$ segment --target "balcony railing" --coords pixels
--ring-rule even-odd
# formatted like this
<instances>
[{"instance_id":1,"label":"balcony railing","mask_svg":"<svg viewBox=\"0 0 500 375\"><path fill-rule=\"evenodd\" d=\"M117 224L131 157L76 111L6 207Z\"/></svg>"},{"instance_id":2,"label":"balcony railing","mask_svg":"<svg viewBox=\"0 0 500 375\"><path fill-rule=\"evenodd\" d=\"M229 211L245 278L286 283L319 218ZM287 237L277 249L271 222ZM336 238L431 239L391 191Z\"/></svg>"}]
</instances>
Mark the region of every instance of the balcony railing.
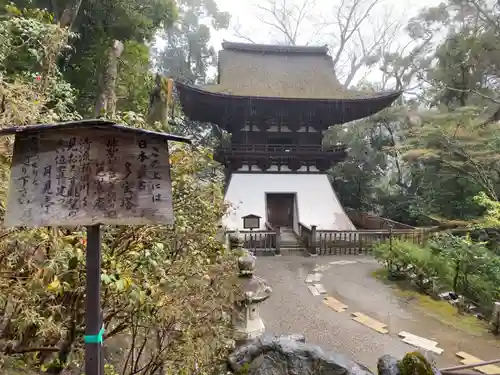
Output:
<instances>
[{"instance_id":1,"label":"balcony railing","mask_svg":"<svg viewBox=\"0 0 500 375\"><path fill-rule=\"evenodd\" d=\"M218 151L226 153L239 154L258 153L281 154L287 155L287 153L304 154L327 153L347 153L347 145L337 145L324 147L320 145L294 144L287 145L279 144L237 144L218 148Z\"/></svg>"}]
</instances>

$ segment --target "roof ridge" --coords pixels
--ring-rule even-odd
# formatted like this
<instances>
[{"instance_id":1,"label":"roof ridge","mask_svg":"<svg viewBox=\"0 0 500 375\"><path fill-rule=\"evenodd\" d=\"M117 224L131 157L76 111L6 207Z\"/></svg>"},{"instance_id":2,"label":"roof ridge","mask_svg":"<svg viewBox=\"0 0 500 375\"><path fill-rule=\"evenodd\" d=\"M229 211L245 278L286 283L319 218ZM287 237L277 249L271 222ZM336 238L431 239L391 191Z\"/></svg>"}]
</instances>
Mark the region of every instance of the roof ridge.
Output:
<instances>
[{"instance_id":1,"label":"roof ridge","mask_svg":"<svg viewBox=\"0 0 500 375\"><path fill-rule=\"evenodd\" d=\"M237 42L232 42L224 40L222 43L222 48L225 50L229 50L245 52L275 53L305 54L328 55L328 48L326 44L322 46L307 46L285 45L260 44Z\"/></svg>"}]
</instances>

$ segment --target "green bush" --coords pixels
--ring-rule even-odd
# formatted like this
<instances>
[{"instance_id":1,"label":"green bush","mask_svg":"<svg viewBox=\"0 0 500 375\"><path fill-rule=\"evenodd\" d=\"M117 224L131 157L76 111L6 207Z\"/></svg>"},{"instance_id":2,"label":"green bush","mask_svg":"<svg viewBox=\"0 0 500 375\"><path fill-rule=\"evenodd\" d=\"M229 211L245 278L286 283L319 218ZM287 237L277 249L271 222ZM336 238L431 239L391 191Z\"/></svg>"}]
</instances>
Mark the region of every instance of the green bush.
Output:
<instances>
[{"instance_id":1,"label":"green bush","mask_svg":"<svg viewBox=\"0 0 500 375\"><path fill-rule=\"evenodd\" d=\"M446 265L438 254L434 254L431 248L423 248L415 244L409 242L398 240L394 240L391 242L384 242L376 245L374 251L375 257L384 264L388 271L390 279L405 279L412 275L416 285L422 290L433 289L435 285L434 281L439 278L439 275L444 273Z\"/></svg>"},{"instance_id":2,"label":"green bush","mask_svg":"<svg viewBox=\"0 0 500 375\"><path fill-rule=\"evenodd\" d=\"M488 249L484 243L471 241L468 236L460 237L447 233L436 235L425 248L408 242L396 240L380 243L375 246L374 255L386 268L391 279L407 279L422 291L429 292L436 292L438 288L451 288L454 292L463 296L468 300L478 305L481 311L489 313L494 301L500 299L500 257Z\"/></svg>"}]
</instances>

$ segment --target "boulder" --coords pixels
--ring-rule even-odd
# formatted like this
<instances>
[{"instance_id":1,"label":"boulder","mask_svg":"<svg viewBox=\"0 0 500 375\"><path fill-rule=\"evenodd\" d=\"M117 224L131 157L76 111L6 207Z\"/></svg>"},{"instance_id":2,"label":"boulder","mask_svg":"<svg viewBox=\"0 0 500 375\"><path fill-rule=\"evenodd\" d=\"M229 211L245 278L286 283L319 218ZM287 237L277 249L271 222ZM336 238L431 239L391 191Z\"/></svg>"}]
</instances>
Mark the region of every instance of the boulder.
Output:
<instances>
[{"instance_id":1,"label":"boulder","mask_svg":"<svg viewBox=\"0 0 500 375\"><path fill-rule=\"evenodd\" d=\"M258 375L352 375L373 375L367 368L337 353L323 351L320 347L305 343L304 335L291 335L287 336L264 336L248 343L236 349L229 357L229 367L235 374ZM400 375L395 373L387 373L383 375Z\"/></svg>"},{"instance_id":2,"label":"boulder","mask_svg":"<svg viewBox=\"0 0 500 375\"><path fill-rule=\"evenodd\" d=\"M384 355L378 359L377 367L378 375L401 375L401 372L399 366L399 362L395 357L388 355Z\"/></svg>"}]
</instances>

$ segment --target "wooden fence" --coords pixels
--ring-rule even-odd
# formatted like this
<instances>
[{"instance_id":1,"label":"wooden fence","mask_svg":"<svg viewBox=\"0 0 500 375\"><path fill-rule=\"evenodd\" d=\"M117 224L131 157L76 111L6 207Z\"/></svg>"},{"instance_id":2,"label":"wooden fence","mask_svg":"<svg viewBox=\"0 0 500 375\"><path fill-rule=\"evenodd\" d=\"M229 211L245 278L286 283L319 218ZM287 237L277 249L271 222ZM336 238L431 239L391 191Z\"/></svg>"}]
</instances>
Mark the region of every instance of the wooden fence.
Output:
<instances>
[{"instance_id":1,"label":"wooden fence","mask_svg":"<svg viewBox=\"0 0 500 375\"><path fill-rule=\"evenodd\" d=\"M427 240L429 233L421 230L404 230L364 230L342 231L318 230L316 233L316 241L315 246L310 248L310 253L321 255L368 255L372 253L374 245L381 242L395 240L402 240L414 243L422 246Z\"/></svg>"},{"instance_id":2,"label":"wooden fence","mask_svg":"<svg viewBox=\"0 0 500 375\"><path fill-rule=\"evenodd\" d=\"M306 254L317 255L370 255L375 244L386 241L397 240L402 240L421 245L425 244L431 233L428 231L419 229L411 230L404 229L386 230L353 230L347 231L317 230L315 226L309 227L300 222L298 241ZM281 253L281 240L279 230L255 230L253 231L246 230L242 231L232 231L226 232L227 241L235 241L237 238L244 248L258 254L276 255Z\"/></svg>"},{"instance_id":3,"label":"wooden fence","mask_svg":"<svg viewBox=\"0 0 500 375\"><path fill-rule=\"evenodd\" d=\"M227 241L231 242L232 241L238 240L243 248L247 249L255 253L263 253L271 255L279 254L280 250L280 246L279 239L280 239L279 232L270 230L244 230L242 231L230 231L226 232ZM228 243L228 247L235 247L235 244Z\"/></svg>"}]
</instances>

